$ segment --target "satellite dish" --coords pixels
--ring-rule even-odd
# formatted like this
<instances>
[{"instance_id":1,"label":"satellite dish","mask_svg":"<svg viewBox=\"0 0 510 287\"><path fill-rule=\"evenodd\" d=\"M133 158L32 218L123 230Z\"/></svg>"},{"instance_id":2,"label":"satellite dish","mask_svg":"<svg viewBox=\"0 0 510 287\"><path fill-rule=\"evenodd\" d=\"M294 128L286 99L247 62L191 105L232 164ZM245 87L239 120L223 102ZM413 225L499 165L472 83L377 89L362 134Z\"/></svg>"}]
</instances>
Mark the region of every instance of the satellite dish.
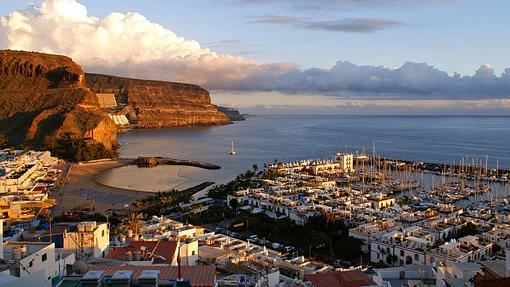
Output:
<instances>
[{"instance_id":1,"label":"satellite dish","mask_svg":"<svg viewBox=\"0 0 510 287\"><path fill-rule=\"evenodd\" d=\"M75 273L82 275L87 273L88 271L88 265L85 261L81 260L77 260L73 266L73 269Z\"/></svg>"}]
</instances>

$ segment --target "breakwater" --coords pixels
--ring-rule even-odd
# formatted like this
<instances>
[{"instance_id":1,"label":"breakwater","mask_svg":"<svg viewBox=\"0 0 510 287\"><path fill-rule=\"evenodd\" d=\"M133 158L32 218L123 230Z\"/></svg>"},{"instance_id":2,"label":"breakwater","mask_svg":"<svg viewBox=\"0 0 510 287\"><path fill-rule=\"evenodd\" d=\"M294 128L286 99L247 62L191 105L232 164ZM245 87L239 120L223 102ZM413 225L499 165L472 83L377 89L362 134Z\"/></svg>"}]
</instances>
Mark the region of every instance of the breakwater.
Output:
<instances>
[{"instance_id":1,"label":"breakwater","mask_svg":"<svg viewBox=\"0 0 510 287\"><path fill-rule=\"evenodd\" d=\"M210 163L188 160L171 158L163 157L147 157L139 157L135 159L130 159L130 164L136 165L139 167L144 167L149 168L154 167L160 165L175 165L190 166L197 167L205 169L214 170L220 169L221 167L217 165Z\"/></svg>"}]
</instances>

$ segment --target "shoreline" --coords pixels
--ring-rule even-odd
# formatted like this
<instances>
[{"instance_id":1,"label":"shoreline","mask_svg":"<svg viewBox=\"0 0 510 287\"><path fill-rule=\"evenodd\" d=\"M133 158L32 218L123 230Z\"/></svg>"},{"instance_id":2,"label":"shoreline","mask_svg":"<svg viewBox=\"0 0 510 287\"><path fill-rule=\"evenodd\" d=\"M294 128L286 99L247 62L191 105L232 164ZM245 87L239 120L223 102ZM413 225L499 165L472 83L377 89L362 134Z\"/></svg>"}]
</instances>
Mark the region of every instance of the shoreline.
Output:
<instances>
[{"instance_id":1,"label":"shoreline","mask_svg":"<svg viewBox=\"0 0 510 287\"><path fill-rule=\"evenodd\" d=\"M165 165L152 168L142 168L135 165L125 165L114 168L105 170L96 175L95 179L98 184L108 187L121 189L129 191L133 191L147 193L165 192L174 190L181 191L204 182L208 181L192 174L201 170L197 168L188 166L172 165ZM145 177L145 181L139 180Z\"/></svg>"},{"instance_id":2,"label":"shoreline","mask_svg":"<svg viewBox=\"0 0 510 287\"><path fill-rule=\"evenodd\" d=\"M101 213L105 214L114 210L123 210L132 208L131 203L137 199L142 198L163 190L143 190L126 188L122 186L108 185L101 178L114 170L132 166L138 169L141 169L132 163L132 159L124 158L119 159L73 164L68 176L67 182L63 188L54 191L54 196L57 201L54 210L54 214L61 214L65 211L71 211L76 209L80 206L86 205L95 206L93 209L84 213ZM162 176L162 179L171 181L174 180L174 186L168 189L176 189L180 186L184 186L177 191L195 190L198 194L215 183L200 179L188 175L181 170L186 167L195 168L199 168L194 166L172 165L162 165L162 167L172 169L178 177L172 178L171 174Z\"/></svg>"},{"instance_id":3,"label":"shoreline","mask_svg":"<svg viewBox=\"0 0 510 287\"><path fill-rule=\"evenodd\" d=\"M217 165L211 163L205 162L201 162L193 160L175 159L177 158L146 156L141 156L135 159L129 159L131 165L135 165L139 167L151 168L162 165L179 166L187 166L210 170L214 170L221 169L221 167ZM125 159L128 160L128 158Z\"/></svg>"}]
</instances>

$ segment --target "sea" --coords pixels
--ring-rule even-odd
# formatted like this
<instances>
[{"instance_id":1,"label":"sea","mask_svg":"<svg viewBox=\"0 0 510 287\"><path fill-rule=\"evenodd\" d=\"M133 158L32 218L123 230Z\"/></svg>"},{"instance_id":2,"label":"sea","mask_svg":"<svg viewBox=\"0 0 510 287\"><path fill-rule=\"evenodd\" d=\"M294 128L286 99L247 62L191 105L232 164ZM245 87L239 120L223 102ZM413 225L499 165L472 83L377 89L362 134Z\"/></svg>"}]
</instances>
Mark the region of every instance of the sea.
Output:
<instances>
[{"instance_id":1,"label":"sea","mask_svg":"<svg viewBox=\"0 0 510 287\"><path fill-rule=\"evenodd\" d=\"M510 168L510 117L496 116L248 116L246 120L223 126L205 127L131 130L118 135L120 146L120 156L125 159L140 156L160 156L209 162L221 166L220 170L208 170L194 169L188 170L181 176L223 184L256 164L260 169L265 164L277 160L287 162L305 159L332 159L337 152L374 152L383 157L427 162L457 164L462 159L467 162L489 159L488 167ZM150 181L151 175L155 178L161 178L164 169L154 169L150 171L144 171L142 181ZM233 141L236 155L229 155ZM122 172L112 175L122 177Z\"/></svg>"}]
</instances>

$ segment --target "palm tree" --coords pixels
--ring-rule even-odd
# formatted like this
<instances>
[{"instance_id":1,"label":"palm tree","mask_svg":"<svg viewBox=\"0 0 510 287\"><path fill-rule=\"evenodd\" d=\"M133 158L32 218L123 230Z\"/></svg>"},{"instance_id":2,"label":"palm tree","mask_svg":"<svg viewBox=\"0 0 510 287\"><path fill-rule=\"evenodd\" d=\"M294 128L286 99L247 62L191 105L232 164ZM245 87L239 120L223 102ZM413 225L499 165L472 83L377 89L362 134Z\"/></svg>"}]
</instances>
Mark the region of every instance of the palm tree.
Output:
<instances>
[{"instance_id":1,"label":"palm tree","mask_svg":"<svg viewBox=\"0 0 510 287\"><path fill-rule=\"evenodd\" d=\"M135 209L137 209L141 208L144 204L143 200L139 199L137 199L131 204L133 205Z\"/></svg>"},{"instance_id":2,"label":"palm tree","mask_svg":"<svg viewBox=\"0 0 510 287\"><path fill-rule=\"evenodd\" d=\"M160 199L160 204L165 207L167 207L173 204L174 203L174 199L170 196L167 196Z\"/></svg>"},{"instance_id":3,"label":"palm tree","mask_svg":"<svg viewBox=\"0 0 510 287\"><path fill-rule=\"evenodd\" d=\"M134 234L138 234L142 226L142 223L143 215L139 213L129 213L123 221L123 228L120 230L132 230Z\"/></svg>"},{"instance_id":4,"label":"palm tree","mask_svg":"<svg viewBox=\"0 0 510 287\"><path fill-rule=\"evenodd\" d=\"M160 200L161 210L165 210L169 208L174 202L174 198L170 196L165 196L167 197L162 197Z\"/></svg>"},{"instance_id":5,"label":"palm tree","mask_svg":"<svg viewBox=\"0 0 510 287\"><path fill-rule=\"evenodd\" d=\"M327 223L332 223L336 221L337 219L336 220L336 215L330 212L321 211L322 216L326 222Z\"/></svg>"}]
</instances>

